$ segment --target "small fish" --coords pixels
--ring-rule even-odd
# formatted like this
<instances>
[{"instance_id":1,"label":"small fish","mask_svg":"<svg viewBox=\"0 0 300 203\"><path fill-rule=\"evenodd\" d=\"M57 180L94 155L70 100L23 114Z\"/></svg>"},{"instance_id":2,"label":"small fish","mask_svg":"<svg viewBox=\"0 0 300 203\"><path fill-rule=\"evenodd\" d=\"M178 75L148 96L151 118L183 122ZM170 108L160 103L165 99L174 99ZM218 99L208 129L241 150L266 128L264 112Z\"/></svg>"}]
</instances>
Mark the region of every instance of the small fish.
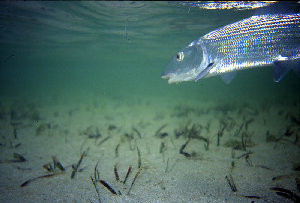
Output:
<instances>
[{"instance_id":1,"label":"small fish","mask_svg":"<svg viewBox=\"0 0 300 203\"><path fill-rule=\"evenodd\" d=\"M192 1L186 1L182 2L179 2L177 3L186 6L190 6L187 8L193 7L197 7L201 9L228 9L243 10L247 10L254 9L267 6L274 3L274 1L229 1L196 1L198 2Z\"/></svg>"},{"instance_id":2,"label":"small fish","mask_svg":"<svg viewBox=\"0 0 300 203\"><path fill-rule=\"evenodd\" d=\"M161 76L163 79L168 79L168 83L176 83L184 81L191 81L218 75L221 75L222 79L227 83L231 82L235 75L237 70L242 70L250 68L266 66L274 64L273 74L275 82L279 82L292 68L300 75L300 13L294 14L278 14L256 15L246 19L233 23L211 32L190 43L189 45L179 51L169 62Z\"/></svg>"}]
</instances>

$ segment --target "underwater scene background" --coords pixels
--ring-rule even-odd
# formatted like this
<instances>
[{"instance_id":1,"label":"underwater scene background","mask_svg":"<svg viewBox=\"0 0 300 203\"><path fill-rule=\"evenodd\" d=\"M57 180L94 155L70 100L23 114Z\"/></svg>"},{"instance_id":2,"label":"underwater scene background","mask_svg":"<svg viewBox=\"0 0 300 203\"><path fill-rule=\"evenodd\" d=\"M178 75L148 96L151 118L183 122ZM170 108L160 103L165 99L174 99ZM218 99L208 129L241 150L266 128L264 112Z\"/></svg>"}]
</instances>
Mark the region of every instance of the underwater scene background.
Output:
<instances>
[{"instance_id":1,"label":"underwater scene background","mask_svg":"<svg viewBox=\"0 0 300 203\"><path fill-rule=\"evenodd\" d=\"M138 2L134 1L112 2L76 1L22 2L8 1L0 3L0 194L0 202L51 202L55 201L72 202L128 202L247 202L251 201L286 202L299 200L299 189L300 83L299 76L291 70L278 84L273 81L272 66L250 70L240 71L230 84L226 84L218 77L169 85L160 75L170 58L190 42L220 27L254 15L257 10L215 9L201 9L196 6L175 2Z\"/></svg>"}]
</instances>

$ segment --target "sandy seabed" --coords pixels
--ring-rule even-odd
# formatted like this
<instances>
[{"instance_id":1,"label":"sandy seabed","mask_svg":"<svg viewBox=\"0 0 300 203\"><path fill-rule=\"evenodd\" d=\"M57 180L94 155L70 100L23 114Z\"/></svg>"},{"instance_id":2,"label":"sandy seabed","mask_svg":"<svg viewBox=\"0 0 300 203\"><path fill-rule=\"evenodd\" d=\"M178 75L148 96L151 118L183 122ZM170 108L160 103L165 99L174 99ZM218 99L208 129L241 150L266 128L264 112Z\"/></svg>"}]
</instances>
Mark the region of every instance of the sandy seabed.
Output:
<instances>
[{"instance_id":1,"label":"sandy seabed","mask_svg":"<svg viewBox=\"0 0 300 203\"><path fill-rule=\"evenodd\" d=\"M300 157L299 144L299 106L285 104L277 105L266 102L254 103L222 103L214 101L188 101L169 98L139 97L134 98L118 97L95 97L88 101L67 102L57 98L47 101L33 101L3 98L1 103L0 122L0 202L204 202L286 202L297 201L299 194ZM62 164L65 170L60 170L59 166L53 163L53 157ZM47 174L56 174L48 177L33 179ZM71 180L71 175L73 170L77 172ZM293 193L283 192L280 188L286 189ZM118 174L120 180L116 177L115 170ZM105 187L103 181L110 186ZM125 181L127 172L129 177ZM29 180L26 185L20 186ZM16 155L21 155L25 160ZM116 192L110 191L108 187Z\"/></svg>"}]
</instances>

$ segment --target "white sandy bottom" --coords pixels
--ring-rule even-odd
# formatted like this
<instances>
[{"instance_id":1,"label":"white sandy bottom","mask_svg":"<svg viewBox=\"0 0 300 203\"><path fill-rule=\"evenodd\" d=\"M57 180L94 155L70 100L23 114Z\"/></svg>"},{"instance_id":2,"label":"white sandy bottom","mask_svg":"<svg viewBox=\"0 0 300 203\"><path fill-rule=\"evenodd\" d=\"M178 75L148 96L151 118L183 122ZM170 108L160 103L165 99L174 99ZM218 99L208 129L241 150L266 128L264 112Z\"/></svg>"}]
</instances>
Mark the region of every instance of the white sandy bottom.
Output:
<instances>
[{"instance_id":1,"label":"white sandy bottom","mask_svg":"<svg viewBox=\"0 0 300 203\"><path fill-rule=\"evenodd\" d=\"M253 201L258 202L289 202L289 200L276 194L270 187L282 187L298 194L295 178L299 176L299 172L293 169L294 164L299 164L299 143L294 143L296 132L277 142L271 141L266 143L266 131L279 138L284 133L287 127L292 125L290 118L284 118L287 114L296 116L295 107L270 105L268 109L263 109L262 105L256 104L248 105L240 104L232 108L225 105L220 107L220 103L212 102L203 103L180 101L175 102L170 99L148 98L141 97L128 100L123 98L105 99L96 99L91 102L68 104L59 103L35 106L41 117L37 122L25 117L19 120L16 140L13 136L10 115L6 114L1 121L1 138L0 189L0 202L99 202L97 194L90 177L94 177L94 168L97 163L100 178L110 185L119 195L114 195L101 184L97 183L101 202L249 202ZM181 146L187 141L187 137L175 137L174 130L184 127L188 122L202 126L200 135L209 139L209 147L207 151L204 140L192 139L183 151L196 155L189 159L179 153ZM241 133L235 137L235 131L246 121L254 119L248 126L248 130L243 127L251 136L251 145L244 149L233 150L225 144L229 139L241 141ZM34 180L24 187L19 186L27 180L50 173L41 166L52 162L51 156L55 156L66 169L65 173L56 176ZM234 122L231 129L225 129L217 147L217 134L221 127L220 120L229 121L229 117ZM79 167L81 171L76 173L74 179L70 178L72 171L72 164L76 164L84 151L88 152ZM20 163L13 163L13 153L18 153L25 157L28 161ZM232 191L225 177L230 175L233 179L238 191ZM168 133L164 138L155 137L156 131L165 124L167 126L160 131ZM90 138L83 132L97 132L102 135L98 138ZM119 176L121 181L116 181L114 173L114 167L116 163ZM133 166L125 185L123 182L129 166ZM44 124L50 126L42 130L37 134L37 128ZM141 171L130 191L128 191L136 175L139 170ZM139 168L137 146L140 151L141 157L141 167ZM240 156L251 151L248 159ZM274 181L272 178L282 175L285 177ZM108 130L109 125L115 125L116 129ZM133 126L141 133L141 137L134 131ZM20 104L20 111L27 109ZM3 108L3 112L8 112L10 108ZM115 151L119 143L118 156ZM22 143L19 147L15 148L18 143ZM162 142L166 147L161 148ZM298 129L294 125L291 129ZM246 198L242 196L256 196ZM232 169L232 161L235 165Z\"/></svg>"}]
</instances>

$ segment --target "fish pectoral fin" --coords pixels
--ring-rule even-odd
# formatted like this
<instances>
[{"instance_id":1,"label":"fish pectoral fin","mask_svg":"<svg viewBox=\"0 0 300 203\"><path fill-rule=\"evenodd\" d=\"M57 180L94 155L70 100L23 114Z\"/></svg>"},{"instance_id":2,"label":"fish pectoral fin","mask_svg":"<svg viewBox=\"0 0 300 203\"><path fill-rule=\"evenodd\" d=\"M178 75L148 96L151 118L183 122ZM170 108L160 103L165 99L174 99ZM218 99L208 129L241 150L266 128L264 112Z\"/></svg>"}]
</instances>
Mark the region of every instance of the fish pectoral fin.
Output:
<instances>
[{"instance_id":1,"label":"fish pectoral fin","mask_svg":"<svg viewBox=\"0 0 300 203\"><path fill-rule=\"evenodd\" d=\"M275 82L279 82L291 69L295 70L299 75L300 73L300 59L294 59L296 60L280 61L275 61L274 63L273 74L274 80Z\"/></svg>"},{"instance_id":2,"label":"fish pectoral fin","mask_svg":"<svg viewBox=\"0 0 300 203\"><path fill-rule=\"evenodd\" d=\"M294 69L295 71L298 75L299 77L300 75L300 65L299 67Z\"/></svg>"},{"instance_id":3,"label":"fish pectoral fin","mask_svg":"<svg viewBox=\"0 0 300 203\"><path fill-rule=\"evenodd\" d=\"M233 79L236 75L236 72L231 72L223 74L222 73L221 77L226 84L229 84Z\"/></svg>"},{"instance_id":4,"label":"fish pectoral fin","mask_svg":"<svg viewBox=\"0 0 300 203\"><path fill-rule=\"evenodd\" d=\"M275 82L279 82L291 69L286 62L280 61L275 61L274 64L273 73L273 77Z\"/></svg>"},{"instance_id":5,"label":"fish pectoral fin","mask_svg":"<svg viewBox=\"0 0 300 203\"><path fill-rule=\"evenodd\" d=\"M209 64L205 69L201 71L195 79L195 83L196 82L200 79L204 77L212 67L214 63L215 62L213 62Z\"/></svg>"},{"instance_id":6,"label":"fish pectoral fin","mask_svg":"<svg viewBox=\"0 0 300 203\"><path fill-rule=\"evenodd\" d=\"M297 59L293 61L292 68L300 77L300 59Z\"/></svg>"}]
</instances>

